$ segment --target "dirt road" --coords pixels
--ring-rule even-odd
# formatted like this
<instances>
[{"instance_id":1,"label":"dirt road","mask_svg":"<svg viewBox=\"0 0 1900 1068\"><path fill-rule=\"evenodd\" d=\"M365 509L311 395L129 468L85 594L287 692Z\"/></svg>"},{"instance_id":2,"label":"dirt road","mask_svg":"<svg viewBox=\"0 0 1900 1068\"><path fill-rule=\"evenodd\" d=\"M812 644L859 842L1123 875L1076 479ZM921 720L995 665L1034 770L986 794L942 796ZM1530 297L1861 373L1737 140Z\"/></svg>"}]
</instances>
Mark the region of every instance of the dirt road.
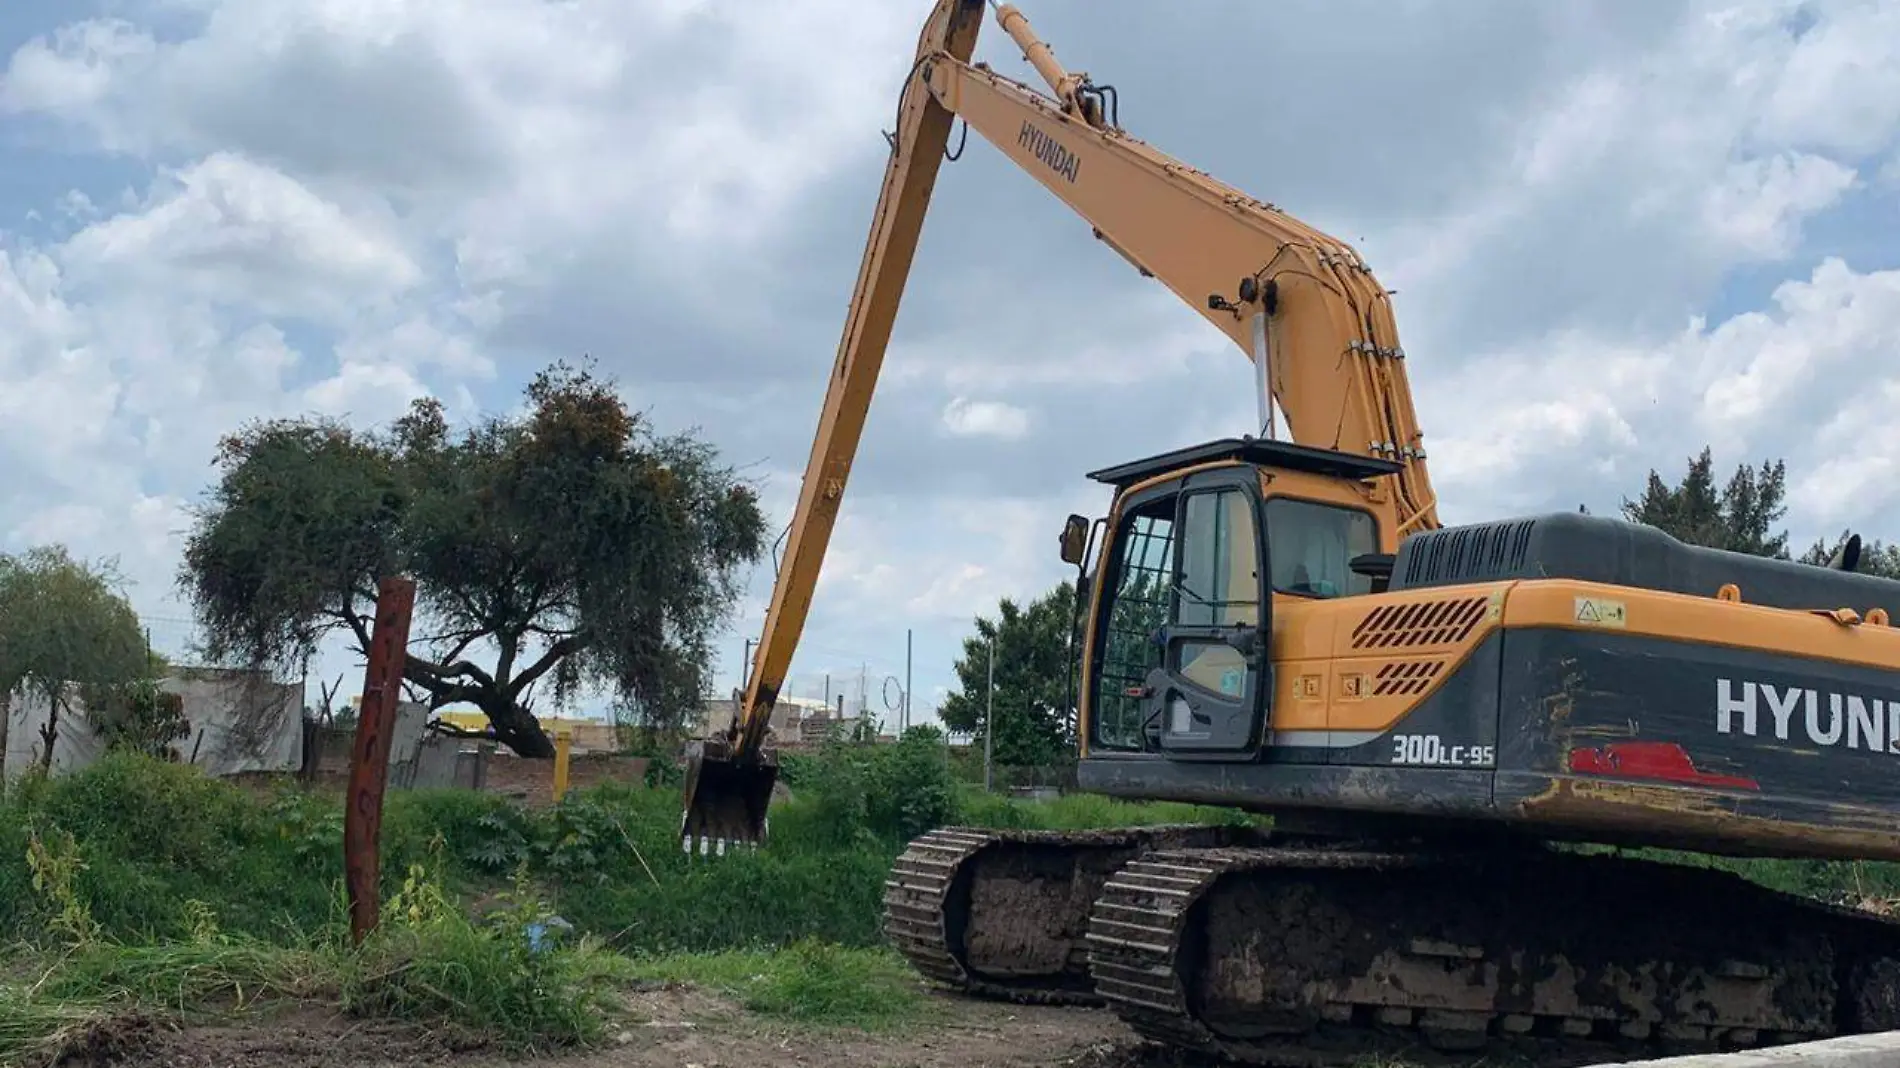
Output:
<instances>
[{"instance_id":1,"label":"dirt road","mask_svg":"<svg viewBox=\"0 0 1900 1068\"><path fill-rule=\"evenodd\" d=\"M1143 1046L1106 1011L1000 1006L947 997L933 997L928 1021L899 1032L874 1033L792 1026L766 1021L691 988L671 987L632 994L630 1021L604 1050L523 1060L502 1056L462 1036L403 1025L352 1020L326 1011L303 1009L238 1022L179 1029L131 1019L95 1031L56 1065L66 1068L385 1068L453 1065L457 1068L1159 1068L1206 1064L1163 1055ZM1456 1059L1319 1058L1318 1063L1379 1068L1460 1064ZM1582 1064L1573 1056L1560 1061L1536 1058L1538 1068ZM1489 1068L1502 1068L1509 1063L1493 1059L1481 1062Z\"/></svg>"},{"instance_id":2,"label":"dirt road","mask_svg":"<svg viewBox=\"0 0 1900 1068\"><path fill-rule=\"evenodd\" d=\"M208 1026L177 1028L134 1019L96 1029L59 1063L60 1068L127 1068L388 1068L454 1064L458 1068L848 1068L996 1068L1122 1067L1136 1051L1128 1033L1107 1013L1039 1008L1007 1009L947 998L934 998L928 1023L880 1033L783 1025L755 1017L723 1001L688 988L666 988L633 994L630 1019L606 1049L518 1060L487 1050L463 1036L404 1025L353 1020L328 1011L305 1009Z\"/></svg>"}]
</instances>

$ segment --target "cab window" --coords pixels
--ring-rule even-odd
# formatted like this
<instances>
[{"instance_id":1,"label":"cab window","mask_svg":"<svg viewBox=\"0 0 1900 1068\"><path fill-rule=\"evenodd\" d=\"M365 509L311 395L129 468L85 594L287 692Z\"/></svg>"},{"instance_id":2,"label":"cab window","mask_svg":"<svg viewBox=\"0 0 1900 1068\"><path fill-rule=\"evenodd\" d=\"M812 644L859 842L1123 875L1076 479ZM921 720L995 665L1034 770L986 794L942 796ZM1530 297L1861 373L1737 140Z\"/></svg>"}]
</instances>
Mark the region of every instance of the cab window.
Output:
<instances>
[{"instance_id":1,"label":"cab window","mask_svg":"<svg viewBox=\"0 0 1900 1068\"><path fill-rule=\"evenodd\" d=\"M1114 537L1112 562L1098 569L1098 579L1105 574L1113 587L1104 590L1103 612L1106 623L1099 648L1100 666L1091 714L1093 743L1101 748L1138 750L1143 747L1143 708L1135 692L1145 683L1148 673L1162 663L1161 648L1156 639L1169 618L1170 574L1174 565L1177 498L1171 496L1153 500L1133 510Z\"/></svg>"},{"instance_id":2,"label":"cab window","mask_svg":"<svg viewBox=\"0 0 1900 1068\"><path fill-rule=\"evenodd\" d=\"M1251 497L1241 490L1225 489L1191 494L1184 500L1181 560L1173 623L1184 626L1227 626L1257 623L1259 594L1258 543Z\"/></svg>"},{"instance_id":3,"label":"cab window","mask_svg":"<svg viewBox=\"0 0 1900 1068\"><path fill-rule=\"evenodd\" d=\"M1260 613L1259 546L1252 495L1236 488L1192 493L1183 500L1180 560L1174 600L1173 624L1182 627L1228 627L1258 624ZM1243 698L1250 668L1244 655L1225 641L1191 638L1173 643L1171 670L1181 679L1210 693L1234 700ZM1172 729L1186 729L1186 722Z\"/></svg>"},{"instance_id":4,"label":"cab window","mask_svg":"<svg viewBox=\"0 0 1900 1068\"><path fill-rule=\"evenodd\" d=\"M1377 527L1372 515L1356 509L1284 497L1268 499L1264 512L1270 550L1272 587L1275 591L1298 596L1326 598L1370 593L1371 578L1353 572L1349 565L1353 557L1378 551Z\"/></svg>"}]
</instances>

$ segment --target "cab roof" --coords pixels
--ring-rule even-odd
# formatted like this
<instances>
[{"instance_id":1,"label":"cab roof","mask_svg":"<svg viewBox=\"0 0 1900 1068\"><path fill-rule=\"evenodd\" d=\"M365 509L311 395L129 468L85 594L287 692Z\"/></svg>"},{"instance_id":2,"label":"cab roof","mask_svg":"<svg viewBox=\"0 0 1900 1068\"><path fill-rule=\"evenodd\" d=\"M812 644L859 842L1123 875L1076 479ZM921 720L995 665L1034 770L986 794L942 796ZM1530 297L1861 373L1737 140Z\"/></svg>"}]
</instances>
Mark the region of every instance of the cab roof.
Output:
<instances>
[{"instance_id":1,"label":"cab roof","mask_svg":"<svg viewBox=\"0 0 1900 1068\"><path fill-rule=\"evenodd\" d=\"M1268 439L1239 437L1220 439L1089 472L1087 477L1095 481L1121 488L1185 467L1213 462L1236 461L1267 467L1354 480L1368 479L1401 472L1402 465L1394 461Z\"/></svg>"}]
</instances>

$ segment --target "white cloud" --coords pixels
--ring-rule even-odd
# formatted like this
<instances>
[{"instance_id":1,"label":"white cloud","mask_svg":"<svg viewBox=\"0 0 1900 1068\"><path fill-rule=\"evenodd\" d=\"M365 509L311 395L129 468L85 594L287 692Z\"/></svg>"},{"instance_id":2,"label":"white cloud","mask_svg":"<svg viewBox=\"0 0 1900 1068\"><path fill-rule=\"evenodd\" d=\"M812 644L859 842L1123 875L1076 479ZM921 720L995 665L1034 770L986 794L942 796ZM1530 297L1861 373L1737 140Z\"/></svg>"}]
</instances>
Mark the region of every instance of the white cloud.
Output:
<instances>
[{"instance_id":1,"label":"white cloud","mask_svg":"<svg viewBox=\"0 0 1900 1068\"><path fill-rule=\"evenodd\" d=\"M28 43L11 57L4 82L0 82L0 113L46 113L65 118L91 118L95 110L106 104L128 71L144 67L157 47L151 36L124 20L101 18L57 27L49 37ZM112 141L113 136L102 129L98 132Z\"/></svg>"},{"instance_id":2,"label":"white cloud","mask_svg":"<svg viewBox=\"0 0 1900 1068\"><path fill-rule=\"evenodd\" d=\"M1886 146L1896 125L1900 125L1900 66L1893 61L1900 42L1900 8L1883 0L1848 0L1816 5L1826 16L1804 35L1762 106L1757 133L1764 139L1844 154L1870 155Z\"/></svg>"},{"instance_id":3,"label":"white cloud","mask_svg":"<svg viewBox=\"0 0 1900 1068\"><path fill-rule=\"evenodd\" d=\"M1712 238L1752 258L1767 260L1785 257L1797 248L1801 220L1836 203L1856 182L1855 170L1816 156L1800 154L1753 159L1729 166L1723 182L1709 190L1702 202L1703 223Z\"/></svg>"},{"instance_id":4,"label":"white cloud","mask_svg":"<svg viewBox=\"0 0 1900 1068\"><path fill-rule=\"evenodd\" d=\"M275 317L312 317L339 323L371 306L399 299L423 278L420 270L396 239L277 171L234 154L217 153L168 176L140 208L90 225L64 243L59 256L70 284L79 289L166 289L176 298L237 305L257 314Z\"/></svg>"},{"instance_id":5,"label":"white cloud","mask_svg":"<svg viewBox=\"0 0 1900 1068\"><path fill-rule=\"evenodd\" d=\"M1408 352L1432 353L1475 340L1484 348L1560 326L1607 333L1617 321L1645 335L1706 305L1733 270L1786 260L1799 249L1808 219L1834 206L1857 185L1862 160L1877 172L1883 152L1900 131L1900 109L1865 104L1877 93L1877 78L1818 76L1870 61L1900 68L1900 34L1887 32L1891 8L1853 3L1810 5L1817 21L1804 33L1795 33L1798 3L1775 3L1745 7L1699 4L1650 47L1607 56L1559 85L1539 89L1548 105L1524 109L1515 121L1510 150L1464 162L1467 170L1484 176L1445 211L1425 213L1399 227L1371 258L1382 278L1399 289ZM1851 138L1836 119L1842 109L1854 115ZM1862 42L1849 54L1841 47L1849 39Z\"/></svg>"},{"instance_id":6,"label":"white cloud","mask_svg":"<svg viewBox=\"0 0 1900 1068\"><path fill-rule=\"evenodd\" d=\"M1030 422L1029 413L1021 407L1001 401L974 401L961 396L951 398L943 410L942 423L951 434L959 436L984 436L1012 440L1020 439L1028 433Z\"/></svg>"},{"instance_id":7,"label":"white cloud","mask_svg":"<svg viewBox=\"0 0 1900 1068\"><path fill-rule=\"evenodd\" d=\"M1789 461L1791 522L1804 533L1878 521L1900 495L1883 473L1900 461L1900 447L1879 434L1891 396L1900 395L1900 368L1883 355L1900 351L1900 268L1859 273L1838 258L1827 258L1805 279L1791 279L1775 288L1768 308L1736 314L1712 327L1700 317L1676 334L1613 343L1588 335L1550 335L1483 359L1431 390L1439 425L1467 430L1441 434L1431 453L1437 487L1466 520L1550 501L1552 485L1570 483L1581 498L1608 484L1633 495L1649 467L1677 474L1684 459L1708 443L1726 466L1778 457Z\"/></svg>"}]
</instances>

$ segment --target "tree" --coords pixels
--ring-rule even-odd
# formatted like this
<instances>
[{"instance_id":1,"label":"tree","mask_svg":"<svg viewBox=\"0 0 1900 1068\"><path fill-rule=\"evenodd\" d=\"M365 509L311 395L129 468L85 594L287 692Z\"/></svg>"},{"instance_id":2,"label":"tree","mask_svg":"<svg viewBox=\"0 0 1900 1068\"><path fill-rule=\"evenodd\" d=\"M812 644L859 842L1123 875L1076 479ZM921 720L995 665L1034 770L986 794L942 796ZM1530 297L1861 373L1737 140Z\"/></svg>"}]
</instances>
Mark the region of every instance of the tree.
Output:
<instances>
[{"instance_id":1,"label":"tree","mask_svg":"<svg viewBox=\"0 0 1900 1068\"><path fill-rule=\"evenodd\" d=\"M1864 538L1856 568L1857 572L1883 577L1900 579L1900 546ZM1823 539L1817 539L1798 559L1804 563L1825 565L1845 543L1852 532L1843 530L1831 543Z\"/></svg>"},{"instance_id":2,"label":"tree","mask_svg":"<svg viewBox=\"0 0 1900 1068\"><path fill-rule=\"evenodd\" d=\"M82 688L86 717L104 741L108 750L129 751L176 762L183 756L174 745L189 736L190 724L184 714L182 697L161 688L157 679L147 677L106 685L95 685Z\"/></svg>"},{"instance_id":3,"label":"tree","mask_svg":"<svg viewBox=\"0 0 1900 1068\"><path fill-rule=\"evenodd\" d=\"M48 719L40 731L39 765L50 771L61 717L75 695L91 694L95 702L136 680L151 678L158 663L149 653L138 615L117 589L120 579L111 562L93 564L73 559L62 545L36 547L18 556L0 556L0 712L22 688L48 702ZM0 754L4 753L8 716L0 716Z\"/></svg>"},{"instance_id":4,"label":"tree","mask_svg":"<svg viewBox=\"0 0 1900 1068\"><path fill-rule=\"evenodd\" d=\"M643 723L679 724L699 701L712 639L738 597L739 569L764 551L764 522L755 491L718 463L714 449L689 434L656 437L642 415L629 411L610 383L559 362L533 378L524 415L485 418L452 435L439 401L421 398L386 430L364 432L317 417L253 423L220 443L220 475L190 534L180 577L216 656L239 655L256 664L298 662L335 630L366 651L378 578L404 572L417 582L416 645L407 655L402 676L435 710L462 702L481 709L490 725L480 733L525 756L551 757L554 748L531 709L534 688L545 681L560 705L589 683L612 689L624 716Z\"/></svg>"},{"instance_id":5,"label":"tree","mask_svg":"<svg viewBox=\"0 0 1900 1068\"><path fill-rule=\"evenodd\" d=\"M1686 543L1788 560L1787 533L1770 533L1773 527L1785 514L1785 463L1780 460L1763 463L1758 471L1740 464L1721 491L1716 490L1711 449L1706 447L1689 462L1682 481L1671 488L1653 468L1650 472L1645 490L1639 501L1623 501L1623 514L1629 520L1662 529Z\"/></svg>"},{"instance_id":6,"label":"tree","mask_svg":"<svg viewBox=\"0 0 1900 1068\"><path fill-rule=\"evenodd\" d=\"M1672 488L1652 469L1645 491L1639 501L1623 501L1625 518L1661 529L1688 543L1789 560L1788 534L1771 530L1785 513L1785 462L1763 462L1758 470L1739 465L1720 494L1715 489L1711 449L1705 447L1698 456L1690 460L1683 480ZM1885 577L1900 578L1900 546L1864 539L1856 571ZM1851 532L1843 531L1831 542L1819 538L1797 559L1804 564L1825 565L1846 542Z\"/></svg>"},{"instance_id":7,"label":"tree","mask_svg":"<svg viewBox=\"0 0 1900 1068\"><path fill-rule=\"evenodd\" d=\"M1070 634L1075 611L1075 589L1066 580L1025 607L1002 598L996 618L977 617L974 635L964 640L962 656L954 664L960 687L939 708L939 717L952 730L970 732L984 731L989 681L991 639L995 644L995 732L992 744L993 756L998 764L1044 766L1064 761L1070 754L1074 736L1070 663Z\"/></svg>"}]
</instances>

